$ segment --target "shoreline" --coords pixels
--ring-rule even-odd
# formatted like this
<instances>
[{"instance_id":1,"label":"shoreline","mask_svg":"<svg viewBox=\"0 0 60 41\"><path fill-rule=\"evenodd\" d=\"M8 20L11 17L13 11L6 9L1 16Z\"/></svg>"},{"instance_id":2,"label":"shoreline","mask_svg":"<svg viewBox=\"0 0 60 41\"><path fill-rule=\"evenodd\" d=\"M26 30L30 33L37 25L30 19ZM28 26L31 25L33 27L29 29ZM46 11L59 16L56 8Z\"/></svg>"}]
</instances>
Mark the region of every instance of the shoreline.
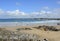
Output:
<instances>
[{"instance_id":1,"label":"shoreline","mask_svg":"<svg viewBox=\"0 0 60 41\"><path fill-rule=\"evenodd\" d=\"M52 23L54 22L48 23L49 22L45 23L35 22L0 22L0 27L3 26L28 26L39 25L37 26L41 25L45 25L54 26L58 26L56 25L60 22L56 22Z\"/></svg>"}]
</instances>

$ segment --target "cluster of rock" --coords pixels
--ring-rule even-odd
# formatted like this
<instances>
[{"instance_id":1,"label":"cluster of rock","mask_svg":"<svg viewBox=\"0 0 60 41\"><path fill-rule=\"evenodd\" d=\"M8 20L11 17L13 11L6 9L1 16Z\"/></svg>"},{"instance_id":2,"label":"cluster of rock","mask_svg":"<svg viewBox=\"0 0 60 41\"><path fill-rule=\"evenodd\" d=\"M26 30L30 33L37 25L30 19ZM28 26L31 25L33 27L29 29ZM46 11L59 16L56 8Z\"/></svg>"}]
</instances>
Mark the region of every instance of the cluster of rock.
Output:
<instances>
[{"instance_id":1,"label":"cluster of rock","mask_svg":"<svg viewBox=\"0 0 60 41\"><path fill-rule=\"evenodd\" d=\"M43 29L45 31L60 31L60 29L55 28L57 27L51 26L47 26L43 25L43 26L34 27L34 28L42 30L40 29Z\"/></svg>"}]
</instances>

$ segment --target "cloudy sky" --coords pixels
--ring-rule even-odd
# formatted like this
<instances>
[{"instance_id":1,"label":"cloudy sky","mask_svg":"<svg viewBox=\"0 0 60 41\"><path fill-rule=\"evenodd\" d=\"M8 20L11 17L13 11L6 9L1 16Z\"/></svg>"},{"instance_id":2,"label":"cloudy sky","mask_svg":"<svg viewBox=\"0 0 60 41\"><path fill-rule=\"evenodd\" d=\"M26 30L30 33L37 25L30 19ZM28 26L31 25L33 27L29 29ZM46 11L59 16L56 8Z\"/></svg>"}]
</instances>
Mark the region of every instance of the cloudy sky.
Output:
<instances>
[{"instance_id":1,"label":"cloudy sky","mask_svg":"<svg viewBox=\"0 0 60 41\"><path fill-rule=\"evenodd\" d=\"M60 18L60 0L0 0L0 18L35 18L33 17L42 18L40 17L44 18L48 18L46 17L51 18Z\"/></svg>"}]
</instances>

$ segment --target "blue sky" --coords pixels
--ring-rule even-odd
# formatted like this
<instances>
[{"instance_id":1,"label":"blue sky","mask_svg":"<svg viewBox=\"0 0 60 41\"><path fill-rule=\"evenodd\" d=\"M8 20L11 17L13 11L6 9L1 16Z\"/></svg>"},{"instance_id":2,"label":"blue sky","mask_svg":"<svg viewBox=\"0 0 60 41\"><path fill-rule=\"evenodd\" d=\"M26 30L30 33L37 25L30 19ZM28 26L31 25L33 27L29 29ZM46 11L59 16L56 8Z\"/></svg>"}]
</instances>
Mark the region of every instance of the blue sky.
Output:
<instances>
[{"instance_id":1,"label":"blue sky","mask_svg":"<svg viewBox=\"0 0 60 41\"><path fill-rule=\"evenodd\" d=\"M26 18L31 17L45 17L58 18L56 17L60 18L59 14L60 16L60 0L0 0L0 18L23 18L21 17L25 18L26 16Z\"/></svg>"}]
</instances>

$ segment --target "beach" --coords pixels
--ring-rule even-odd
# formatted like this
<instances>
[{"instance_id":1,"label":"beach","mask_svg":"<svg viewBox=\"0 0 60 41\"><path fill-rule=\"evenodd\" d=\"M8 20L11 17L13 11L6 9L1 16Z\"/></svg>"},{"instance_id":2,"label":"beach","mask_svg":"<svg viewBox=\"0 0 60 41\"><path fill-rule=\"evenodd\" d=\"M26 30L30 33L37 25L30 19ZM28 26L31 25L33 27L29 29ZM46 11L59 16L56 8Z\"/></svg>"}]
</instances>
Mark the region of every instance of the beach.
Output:
<instances>
[{"instance_id":1,"label":"beach","mask_svg":"<svg viewBox=\"0 0 60 41\"><path fill-rule=\"evenodd\" d=\"M0 28L5 28L6 30L14 32L18 30L16 29L21 29L23 30L19 30L19 32L24 33L32 34L36 34L37 35L41 37L39 38L46 39L49 41L60 41L60 31L46 31L42 29L43 30L39 29L35 29L34 27L43 26L43 25L38 24L40 25L37 24L35 25L27 25L23 26L25 25L15 26L4 26ZM56 26L52 25L55 27L59 29L60 29L60 25L54 25ZM26 30L23 28L28 28L28 30ZM48 24L47 26L49 26ZM46 26L46 25L45 24L45 26ZM30 29L32 30L29 30Z\"/></svg>"},{"instance_id":2,"label":"beach","mask_svg":"<svg viewBox=\"0 0 60 41\"><path fill-rule=\"evenodd\" d=\"M39 20L40 21L36 20L38 21L34 20L21 20L23 21L19 20L21 21L17 20L11 20L13 19L9 20L11 19L7 19L4 21L5 20L1 21L0 22L0 41L60 41L60 25L57 23L60 23L60 20L41 20L43 21Z\"/></svg>"}]
</instances>

